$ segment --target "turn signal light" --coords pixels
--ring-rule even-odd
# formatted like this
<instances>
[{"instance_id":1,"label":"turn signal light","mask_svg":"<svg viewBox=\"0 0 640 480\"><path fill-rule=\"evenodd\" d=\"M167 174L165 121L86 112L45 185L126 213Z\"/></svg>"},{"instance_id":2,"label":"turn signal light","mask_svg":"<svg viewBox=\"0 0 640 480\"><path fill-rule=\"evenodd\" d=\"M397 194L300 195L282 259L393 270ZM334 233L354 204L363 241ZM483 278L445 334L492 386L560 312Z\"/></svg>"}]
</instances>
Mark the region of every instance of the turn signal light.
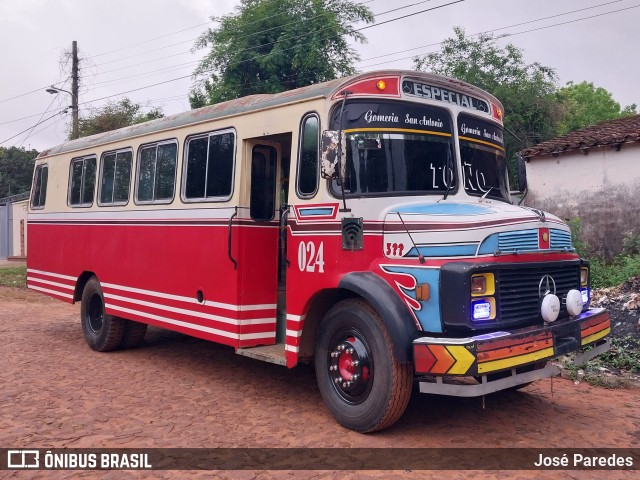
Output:
<instances>
[{"instance_id":1,"label":"turn signal light","mask_svg":"<svg viewBox=\"0 0 640 480\"><path fill-rule=\"evenodd\" d=\"M378 80L376 84L376 88L380 91L384 91L386 88L386 82L383 80Z\"/></svg>"},{"instance_id":2,"label":"turn signal light","mask_svg":"<svg viewBox=\"0 0 640 480\"><path fill-rule=\"evenodd\" d=\"M493 295L495 292L495 281L493 273L482 273L473 275L471 279L471 292L472 296L489 295Z\"/></svg>"},{"instance_id":3,"label":"turn signal light","mask_svg":"<svg viewBox=\"0 0 640 480\"><path fill-rule=\"evenodd\" d=\"M580 285L585 288L588 284L589 272L588 268L584 267L580 269Z\"/></svg>"}]
</instances>

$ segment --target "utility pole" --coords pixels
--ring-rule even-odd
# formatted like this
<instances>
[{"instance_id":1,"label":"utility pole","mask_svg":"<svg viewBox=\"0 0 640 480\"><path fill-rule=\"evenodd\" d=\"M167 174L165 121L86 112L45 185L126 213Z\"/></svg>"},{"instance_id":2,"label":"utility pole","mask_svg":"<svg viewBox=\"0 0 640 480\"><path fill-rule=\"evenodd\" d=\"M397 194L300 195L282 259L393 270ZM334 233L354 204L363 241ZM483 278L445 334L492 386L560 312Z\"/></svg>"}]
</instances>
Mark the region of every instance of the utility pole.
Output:
<instances>
[{"instance_id":1,"label":"utility pole","mask_svg":"<svg viewBox=\"0 0 640 480\"><path fill-rule=\"evenodd\" d=\"M77 139L79 136L78 104L78 62L77 41L72 41L72 86L71 90L72 102L72 139Z\"/></svg>"}]
</instances>

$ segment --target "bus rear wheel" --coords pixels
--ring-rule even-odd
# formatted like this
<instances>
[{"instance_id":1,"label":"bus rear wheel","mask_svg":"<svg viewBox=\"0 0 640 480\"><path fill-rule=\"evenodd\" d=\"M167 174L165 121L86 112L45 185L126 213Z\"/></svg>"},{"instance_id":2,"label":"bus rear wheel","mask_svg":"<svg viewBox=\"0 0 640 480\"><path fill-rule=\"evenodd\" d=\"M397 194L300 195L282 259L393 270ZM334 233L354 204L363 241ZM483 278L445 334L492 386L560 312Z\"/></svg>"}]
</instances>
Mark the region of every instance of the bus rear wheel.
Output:
<instances>
[{"instance_id":1,"label":"bus rear wheel","mask_svg":"<svg viewBox=\"0 0 640 480\"><path fill-rule=\"evenodd\" d=\"M367 303L360 299L349 299L336 304L327 314L321 325L316 339L315 358L315 369L320 392L328 408L340 424L353 430L364 433L384 429L396 422L404 413L411 394L413 379L412 364L398 362L394 355L392 341L378 313Z\"/></svg>"},{"instance_id":2,"label":"bus rear wheel","mask_svg":"<svg viewBox=\"0 0 640 480\"><path fill-rule=\"evenodd\" d=\"M122 341L121 340L120 348L126 349L130 348L134 348L140 345L144 339L147 329L147 324L130 320L124 320L125 324Z\"/></svg>"},{"instance_id":3,"label":"bus rear wheel","mask_svg":"<svg viewBox=\"0 0 640 480\"><path fill-rule=\"evenodd\" d=\"M92 277L87 283L83 291L81 303L81 320L84 336L88 344L93 350L103 352L113 350L119 347L122 341L125 327L125 320L109 315L105 314L104 297L100 284L96 277Z\"/></svg>"}]
</instances>

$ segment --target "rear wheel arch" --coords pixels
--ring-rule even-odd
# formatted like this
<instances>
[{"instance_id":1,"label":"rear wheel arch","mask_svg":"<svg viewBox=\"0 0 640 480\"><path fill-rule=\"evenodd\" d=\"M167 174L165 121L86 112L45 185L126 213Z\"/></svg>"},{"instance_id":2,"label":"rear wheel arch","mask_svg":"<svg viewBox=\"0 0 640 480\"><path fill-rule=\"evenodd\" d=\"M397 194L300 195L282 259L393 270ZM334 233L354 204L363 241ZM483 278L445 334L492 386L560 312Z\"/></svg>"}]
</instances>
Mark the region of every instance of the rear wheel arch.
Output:
<instances>
[{"instance_id":1,"label":"rear wheel arch","mask_svg":"<svg viewBox=\"0 0 640 480\"><path fill-rule=\"evenodd\" d=\"M89 271L85 271L77 278L73 299L74 303L81 301L84 289L87 283L92 277L97 279L97 275L93 272Z\"/></svg>"}]
</instances>

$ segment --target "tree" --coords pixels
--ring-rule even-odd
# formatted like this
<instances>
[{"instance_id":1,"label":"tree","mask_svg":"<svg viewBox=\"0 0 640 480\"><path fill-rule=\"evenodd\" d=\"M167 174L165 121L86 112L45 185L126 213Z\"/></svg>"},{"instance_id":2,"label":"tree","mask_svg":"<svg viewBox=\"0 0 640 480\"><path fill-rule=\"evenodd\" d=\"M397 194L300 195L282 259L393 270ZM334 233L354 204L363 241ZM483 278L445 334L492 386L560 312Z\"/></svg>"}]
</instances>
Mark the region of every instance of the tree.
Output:
<instances>
[{"instance_id":1,"label":"tree","mask_svg":"<svg viewBox=\"0 0 640 480\"><path fill-rule=\"evenodd\" d=\"M555 136L558 122L562 113L554 95L556 91L556 75L553 69L537 63L527 64L524 60L522 51L511 43L502 48L496 43L499 38L491 34L480 34L473 39L466 36L464 29L460 27L454 27L454 37L443 40L441 50L422 57L414 58L414 65L416 69L445 75L459 79L479 87L495 95L502 103L504 107L505 127L517 136L505 135L505 143L508 157L512 162L517 151Z\"/></svg>"},{"instance_id":2,"label":"tree","mask_svg":"<svg viewBox=\"0 0 640 480\"><path fill-rule=\"evenodd\" d=\"M163 113L161 108L154 108L146 113L141 112L143 106L131 102L127 97L117 102L110 102L104 106L97 109L92 109L89 117L79 119L79 136L83 137L109 131L128 126L163 117Z\"/></svg>"},{"instance_id":3,"label":"tree","mask_svg":"<svg viewBox=\"0 0 640 480\"><path fill-rule=\"evenodd\" d=\"M557 93L557 100L563 106L564 114L558 126L558 135L563 135L575 130L607 120L637 114L635 104L627 106L623 109L613 98L612 93L601 87L595 87L593 83L584 81L580 83L568 82L566 86L559 89Z\"/></svg>"},{"instance_id":4,"label":"tree","mask_svg":"<svg viewBox=\"0 0 640 480\"><path fill-rule=\"evenodd\" d=\"M0 198L22 193L30 191L35 160L39 152L35 150L25 150L24 148L12 147L8 148L0 147Z\"/></svg>"},{"instance_id":5,"label":"tree","mask_svg":"<svg viewBox=\"0 0 640 480\"><path fill-rule=\"evenodd\" d=\"M212 21L220 22L217 28L209 29L200 36L195 45L194 50L210 48L209 52L200 62L194 73L196 77L206 78L192 89L190 100L192 108L258 93L276 93L356 73L353 64L359 57L347 42L349 38L362 43L366 42L364 36L354 28L353 23L361 21L368 23L373 22L373 15L367 7L347 0L242 0L235 14L218 18L212 16Z\"/></svg>"}]
</instances>

